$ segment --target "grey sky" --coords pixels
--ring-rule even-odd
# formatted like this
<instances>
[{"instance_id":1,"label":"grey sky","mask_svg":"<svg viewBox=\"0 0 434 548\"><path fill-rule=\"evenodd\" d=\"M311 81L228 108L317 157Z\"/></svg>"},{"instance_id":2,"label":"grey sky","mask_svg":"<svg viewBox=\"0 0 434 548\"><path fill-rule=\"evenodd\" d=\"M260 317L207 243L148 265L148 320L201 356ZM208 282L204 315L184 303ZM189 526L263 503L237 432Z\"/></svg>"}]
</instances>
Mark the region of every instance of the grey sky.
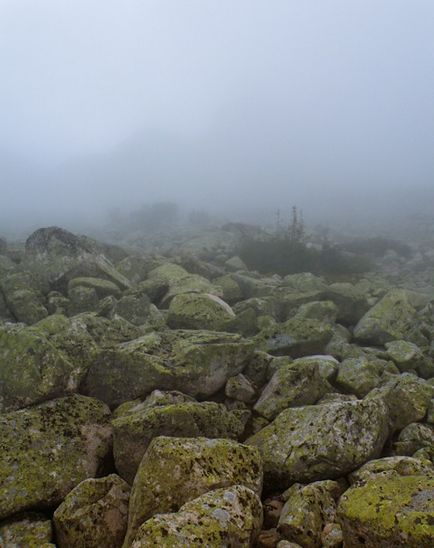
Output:
<instances>
[{"instance_id":1,"label":"grey sky","mask_svg":"<svg viewBox=\"0 0 434 548\"><path fill-rule=\"evenodd\" d=\"M129 201L174 198L201 204L210 200L272 205L282 200L308 201L301 188L321 189L323 196L376 194L378 190L433 186L434 154L434 4L431 0L95 0L0 0L0 186L5 197L0 206L0 213L25 205L11 189L11 184L36 199L51 189L54 193L48 205L57 206L63 195L73 197L69 187L74 184L81 188L75 206L85 197L103 207Z\"/></svg>"}]
</instances>

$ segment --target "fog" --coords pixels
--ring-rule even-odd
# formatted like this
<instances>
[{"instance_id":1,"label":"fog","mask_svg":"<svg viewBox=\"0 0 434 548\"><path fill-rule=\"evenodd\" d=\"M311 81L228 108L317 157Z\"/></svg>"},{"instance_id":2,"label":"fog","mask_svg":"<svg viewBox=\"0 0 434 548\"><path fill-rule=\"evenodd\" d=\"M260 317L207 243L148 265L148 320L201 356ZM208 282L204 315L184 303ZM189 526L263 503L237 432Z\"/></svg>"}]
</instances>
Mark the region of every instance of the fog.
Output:
<instances>
[{"instance_id":1,"label":"fog","mask_svg":"<svg viewBox=\"0 0 434 548\"><path fill-rule=\"evenodd\" d=\"M302 207L307 219L363 223L421 212L431 214L434 201L434 5L431 0L323 0L271 0L125 0L0 0L0 229L19 226L99 222L114 207L127 211L144 203L171 199L186 208L204 208L226 217L253 219L279 208Z\"/></svg>"}]
</instances>

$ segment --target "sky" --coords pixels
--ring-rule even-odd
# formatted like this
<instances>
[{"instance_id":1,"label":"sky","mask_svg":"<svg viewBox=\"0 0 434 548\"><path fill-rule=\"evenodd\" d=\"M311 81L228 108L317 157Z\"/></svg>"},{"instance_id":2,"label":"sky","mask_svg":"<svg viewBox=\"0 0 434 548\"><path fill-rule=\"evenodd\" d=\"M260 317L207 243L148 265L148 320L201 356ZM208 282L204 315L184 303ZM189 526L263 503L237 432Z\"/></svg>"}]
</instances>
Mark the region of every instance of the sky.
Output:
<instances>
[{"instance_id":1,"label":"sky","mask_svg":"<svg viewBox=\"0 0 434 548\"><path fill-rule=\"evenodd\" d=\"M172 199L191 207L216 208L228 212L300 205L306 212L330 217L368 210L395 210L428 205L427 195L434 196L434 2L430 0L72 0L0 0L0 222L36 219L46 224L75 215L99 216L112 207L128 208L144 202Z\"/></svg>"}]
</instances>

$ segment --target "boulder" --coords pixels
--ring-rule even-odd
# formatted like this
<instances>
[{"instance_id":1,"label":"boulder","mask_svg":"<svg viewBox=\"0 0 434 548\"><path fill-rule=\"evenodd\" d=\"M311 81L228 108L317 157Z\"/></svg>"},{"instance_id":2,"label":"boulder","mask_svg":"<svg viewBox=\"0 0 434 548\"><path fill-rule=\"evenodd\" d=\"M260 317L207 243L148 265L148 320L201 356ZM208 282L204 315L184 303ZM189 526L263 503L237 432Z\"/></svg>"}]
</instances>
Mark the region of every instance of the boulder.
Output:
<instances>
[{"instance_id":1,"label":"boulder","mask_svg":"<svg viewBox=\"0 0 434 548\"><path fill-rule=\"evenodd\" d=\"M376 345L383 345L388 342L394 340L407 340L416 344L426 345L427 341L420 331L418 318L413 295L408 291L400 289L395 289L390 291L361 318L354 329L354 336L358 342Z\"/></svg>"},{"instance_id":2,"label":"boulder","mask_svg":"<svg viewBox=\"0 0 434 548\"><path fill-rule=\"evenodd\" d=\"M37 403L64 395L69 392L76 390L82 373L81 365L75 365L64 352L57 347L42 330L32 327L19 326L0 327L0 412L16 410Z\"/></svg>"},{"instance_id":3,"label":"boulder","mask_svg":"<svg viewBox=\"0 0 434 548\"><path fill-rule=\"evenodd\" d=\"M86 393L101 400L114 407L126 401L145 396L155 389L170 390L179 390L189 395L203 399L219 391L226 383L229 377L240 373L253 352L253 344L238 335L225 333L197 330L199 331L179 331L155 332L129 342L105 349L94 362L88 373L85 386Z\"/></svg>"},{"instance_id":4,"label":"boulder","mask_svg":"<svg viewBox=\"0 0 434 548\"><path fill-rule=\"evenodd\" d=\"M115 474L96 479L91 478L83 481L70 491L63 502L54 513L53 519L56 535L56 542L60 548L72 547L77 548L118 548L122 545L127 527L130 486Z\"/></svg>"},{"instance_id":5,"label":"boulder","mask_svg":"<svg viewBox=\"0 0 434 548\"><path fill-rule=\"evenodd\" d=\"M48 545L54 547L54 544L50 544L52 540L52 527L51 520L46 516L42 514L30 512L14 516L0 523L0 545L3 548L27 547L32 548L40 548Z\"/></svg>"},{"instance_id":6,"label":"boulder","mask_svg":"<svg viewBox=\"0 0 434 548\"><path fill-rule=\"evenodd\" d=\"M295 482L309 482L319 480L336 478L347 474L368 461L379 456L388 436L388 408L382 400L370 400L352 401L286 409L280 413L273 422L249 438L245 443L258 447L264 462L265 484L269 490L287 487Z\"/></svg>"},{"instance_id":7,"label":"boulder","mask_svg":"<svg viewBox=\"0 0 434 548\"><path fill-rule=\"evenodd\" d=\"M97 295L98 299L111 295L118 297L120 296L121 292L118 286L110 280L93 277L77 277L70 280L68 284L68 293L73 289L79 287L83 287L87 288L94 289Z\"/></svg>"},{"instance_id":8,"label":"boulder","mask_svg":"<svg viewBox=\"0 0 434 548\"><path fill-rule=\"evenodd\" d=\"M323 546L322 539L322 533L325 526L334 522L336 513L337 501L343 490L340 484L331 480L325 480L304 485L297 483L290 487L283 495L286 501L281 513L277 528L279 533L286 539L296 542L302 546L319 547Z\"/></svg>"},{"instance_id":9,"label":"boulder","mask_svg":"<svg viewBox=\"0 0 434 548\"><path fill-rule=\"evenodd\" d=\"M353 394L360 398L366 396L369 392L380 384L384 368L387 363L383 360L370 358L365 356L357 358L350 358L346 359L339 365L337 377L335 383L343 392Z\"/></svg>"},{"instance_id":10,"label":"boulder","mask_svg":"<svg viewBox=\"0 0 434 548\"><path fill-rule=\"evenodd\" d=\"M138 548L152 546L187 546L193 548L200 548L204 546L253 546L261 527L262 519L262 509L260 499L253 491L241 485L232 487L217 489L201 496L183 505L177 513L156 515L140 527L132 544L132 548Z\"/></svg>"},{"instance_id":11,"label":"boulder","mask_svg":"<svg viewBox=\"0 0 434 548\"><path fill-rule=\"evenodd\" d=\"M259 414L270 420L274 419L280 412L287 408L308 405L316 403L327 391L331 389L330 385L321 377L318 365L315 361L300 358L286 366L280 367L274 374L269 382L265 387L260 397L254 406L254 410Z\"/></svg>"},{"instance_id":12,"label":"boulder","mask_svg":"<svg viewBox=\"0 0 434 548\"><path fill-rule=\"evenodd\" d=\"M405 456L393 456L370 461L349 475L349 480L351 484L361 484L377 477L392 477L416 475L433 475L434 471L433 465L428 461Z\"/></svg>"},{"instance_id":13,"label":"boulder","mask_svg":"<svg viewBox=\"0 0 434 548\"><path fill-rule=\"evenodd\" d=\"M129 322L137 326L145 324L150 319L151 313L151 304L149 298L145 295L125 295L115 303L114 312Z\"/></svg>"},{"instance_id":14,"label":"boulder","mask_svg":"<svg viewBox=\"0 0 434 548\"><path fill-rule=\"evenodd\" d=\"M279 324L272 328L270 332L266 331L258 335L259 340L263 340L262 349L267 352L273 355L289 355L295 358L315 354L322 354L333 333L332 327L330 323L312 319L292 318L281 324Z\"/></svg>"},{"instance_id":15,"label":"boulder","mask_svg":"<svg viewBox=\"0 0 434 548\"><path fill-rule=\"evenodd\" d=\"M68 290L68 296L69 302L68 311L68 315L72 316L84 312L91 312L97 310L99 301L97 293L95 289L91 287L77 286Z\"/></svg>"},{"instance_id":16,"label":"boulder","mask_svg":"<svg viewBox=\"0 0 434 548\"><path fill-rule=\"evenodd\" d=\"M367 481L364 485L351 487L341 497L338 508L338 517L342 527L345 547L363 547L378 548L385 547L427 548L431 547L434 536L434 517L432 503L434 495L434 478L428 476L413 475L393 477L376 477Z\"/></svg>"},{"instance_id":17,"label":"boulder","mask_svg":"<svg viewBox=\"0 0 434 548\"><path fill-rule=\"evenodd\" d=\"M193 293L182 293L175 296L170 303L167 321L170 328L198 329L223 330L234 319L235 315L230 306L217 296L209 294Z\"/></svg>"},{"instance_id":18,"label":"boulder","mask_svg":"<svg viewBox=\"0 0 434 548\"><path fill-rule=\"evenodd\" d=\"M262 489L262 465L258 451L254 448L229 440L198 438L178 438L158 437L152 441L142 460L133 484L129 508L128 530L125 540L124 547L130 546L140 525L156 514L178 511L183 504L209 491L219 488L227 488L234 485L242 485L252 490L259 497Z\"/></svg>"},{"instance_id":19,"label":"boulder","mask_svg":"<svg viewBox=\"0 0 434 548\"><path fill-rule=\"evenodd\" d=\"M159 436L190 437L203 436L209 438L229 438L236 439L243 433L245 424L241 417L239 412L232 412L227 410L224 405L211 402L204 402L188 401L166 404L152 403L152 393L148 400L131 408L127 409L122 413L118 411L113 421L114 435L114 458L117 471L123 478L132 483L138 467L143 456L152 439Z\"/></svg>"},{"instance_id":20,"label":"boulder","mask_svg":"<svg viewBox=\"0 0 434 548\"><path fill-rule=\"evenodd\" d=\"M96 476L100 471L111 450L112 429L109 423L109 409L102 403L93 399L78 395L69 397L58 399L27 409L0 415L0 519L24 510L48 508L58 505L72 488L85 479Z\"/></svg>"},{"instance_id":21,"label":"boulder","mask_svg":"<svg viewBox=\"0 0 434 548\"><path fill-rule=\"evenodd\" d=\"M0 280L0 288L8 308L12 314L16 321L25 323L31 325L46 317L48 314L45 304L43 295L32 278L28 273L21 272L9 274Z\"/></svg>"},{"instance_id":22,"label":"boulder","mask_svg":"<svg viewBox=\"0 0 434 548\"><path fill-rule=\"evenodd\" d=\"M424 355L418 346L410 342L401 340L387 342L385 345L388 356L393 360L401 372L406 372L410 370L417 370L421 364L423 366L424 359Z\"/></svg>"},{"instance_id":23,"label":"boulder","mask_svg":"<svg viewBox=\"0 0 434 548\"><path fill-rule=\"evenodd\" d=\"M238 283L235 281L231 275L227 275L218 277L214 281L214 285L220 288L222 292L222 297L224 301L232 305L242 300L243 296L241 289Z\"/></svg>"},{"instance_id":24,"label":"boulder","mask_svg":"<svg viewBox=\"0 0 434 548\"><path fill-rule=\"evenodd\" d=\"M397 440L394 444L393 450L396 455L405 455L418 457L419 455L423 458L434 461L434 429L431 425L419 423L411 423L404 428L400 433Z\"/></svg>"},{"instance_id":25,"label":"boulder","mask_svg":"<svg viewBox=\"0 0 434 548\"><path fill-rule=\"evenodd\" d=\"M389 415L391 431L395 431L400 430L409 424L423 419L426 414L433 395L433 387L421 379L412 374L404 374L395 376L380 387L372 391L368 397L371 398L380 398L384 400L389 409Z\"/></svg>"},{"instance_id":26,"label":"boulder","mask_svg":"<svg viewBox=\"0 0 434 548\"><path fill-rule=\"evenodd\" d=\"M225 395L229 398L242 402L247 403L251 403L255 398L256 392L255 388L246 376L241 373L233 377L230 377L227 382L225 388Z\"/></svg>"}]
</instances>

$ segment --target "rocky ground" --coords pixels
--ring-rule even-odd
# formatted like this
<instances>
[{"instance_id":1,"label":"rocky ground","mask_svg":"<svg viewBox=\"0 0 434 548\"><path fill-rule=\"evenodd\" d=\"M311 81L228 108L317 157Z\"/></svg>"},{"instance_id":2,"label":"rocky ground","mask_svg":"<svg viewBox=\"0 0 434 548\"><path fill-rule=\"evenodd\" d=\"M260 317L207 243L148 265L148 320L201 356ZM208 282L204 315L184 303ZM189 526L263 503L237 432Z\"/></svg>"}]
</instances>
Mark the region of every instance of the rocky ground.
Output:
<instances>
[{"instance_id":1,"label":"rocky ground","mask_svg":"<svg viewBox=\"0 0 434 548\"><path fill-rule=\"evenodd\" d=\"M133 252L52 227L35 231L22 246L0 240L0 547L153 547L157 546L220 547L431 547L434 543L434 321L432 280L394 257L386 257L384 275L372 274L362 279L334 283L308 273L285 276L262 276L248 270L238 257L231 256L231 244L237 236L235 228L206 244L206 234L165 256Z\"/></svg>"}]
</instances>

